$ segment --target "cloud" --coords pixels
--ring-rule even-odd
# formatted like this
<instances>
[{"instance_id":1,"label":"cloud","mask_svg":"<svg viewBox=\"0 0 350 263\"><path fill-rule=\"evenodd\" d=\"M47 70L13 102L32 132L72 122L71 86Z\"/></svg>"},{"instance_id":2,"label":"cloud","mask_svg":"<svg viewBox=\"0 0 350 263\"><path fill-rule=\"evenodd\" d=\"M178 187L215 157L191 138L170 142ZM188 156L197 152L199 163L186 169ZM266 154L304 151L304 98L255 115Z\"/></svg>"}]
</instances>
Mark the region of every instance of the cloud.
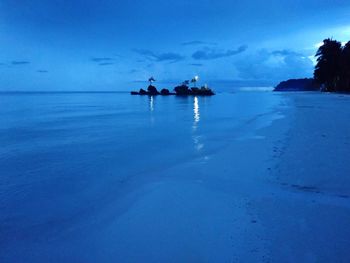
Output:
<instances>
[{"instance_id":1,"label":"cloud","mask_svg":"<svg viewBox=\"0 0 350 263\"><path fill-rule=\"evenodd\" d=\"M271 52L272 55L289 56L292 55L300 56L303 54L290 50L282 49L284 50L276 50Z\"/></svg>"},{"instance_id":2,"label":"cloud","mask_svg":"<svg viewBox=\"0 0 350 263\"><path fill-rule=\"evenodd\" d=\"M37 70L38 73L48 73L50 71L44 70Z\"/></svg>"},{"instance_id":3,"label":"cloud","mask_svg":"<svg viewBox=\"0 0 350 263\"><path fill-rule=\"evenodd\" d=\"M14 65L21 65L30 64L30 62L28 61L12 61L11 64Z\"/></svg>"},{"instance_id":4,"label":"cloud","mask_svg":"<svg viewBox=\"0 0 350 263\"><path fill-rule=\"evenodd\" d=\"M218 44L213 42L197 41L191 41L187 42L181 43L181 45L186 46L202 45L216 45Z\"/></svg>"},{"instance_id":5,"label":"cloud","mask_svg":"<svg viewBox=\"0 0 350 263\"><path fill-rule=\"evenodd\" d=\"M113 58L109 57L95 57L91 59L93 62L105 62L114 60Z\"/></svg>"},{"instance_id":6,"label":"cloud","mask_svg":"<svg viewBox=\"0 0 350 263\"><path fill-rule=\"evenodd\" d=\"M293 78L298 78L311 77L313 70L313 63L308 56L301 53L290 50L279 50L269 51L265 49L262 49L253 54L245 57L236 63L235 64L237 70L240 78L245 79L264 80L273 80L278 81Z\"/></svg>"},{"instance_id":7,"label":"cloud","mask_svg":"<svg viewBox=\"0 0 350 263\"><path fill-rule=\"evenodd\" d=\"M134 49L133 51L143 56L147 59L152 61L161 62L167 61L172 62L177 62L183 60L185 57L177 53L171 52L160 53L156 53L152 51L144 49Z\"/></svg>"},{"instance_id":8,"label":"cloud","mask_svg":"<svg viewBox=\"0 0 350 263\"><path fill-rule=\"evenodd\" d=\"M201 67L204 65L200 63L190 63L189 65L192 66Z\"/></svg>"},{"instance_id":9,"label":"cloud","mask_svg":"<svg viewBox=\"0 0 350 263\"><path fill-rule=\"evenodd\" d=\"M100 66L105 66L114 65L114 63L112 62L104 62L97 64Z\"/></svg>"},{"instance_id":10,"label":"cloud","mask_svg":"<svg viewBox=\"0 0 350 263\"><path fill-rule=\"evenodd\" d=\"M245 45L243 45L234 50L225 50L227 51L218 50L210 48L207 48L200 50L197 51L192 54L192 58L196 60L211 60L216 59L233 56L239 54L243 52L249 48Z\"/></svg>"}]
</instances>

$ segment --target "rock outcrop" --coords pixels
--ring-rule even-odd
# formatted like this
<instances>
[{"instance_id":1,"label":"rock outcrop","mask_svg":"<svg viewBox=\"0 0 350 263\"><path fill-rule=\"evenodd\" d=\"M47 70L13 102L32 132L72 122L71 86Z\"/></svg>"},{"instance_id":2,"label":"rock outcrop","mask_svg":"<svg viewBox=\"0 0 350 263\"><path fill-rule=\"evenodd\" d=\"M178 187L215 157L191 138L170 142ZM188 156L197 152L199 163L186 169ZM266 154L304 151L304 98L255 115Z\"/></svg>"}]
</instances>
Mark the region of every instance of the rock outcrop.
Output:
<instances>
[{"instance_id":1,"label":"rock outcrop","mask_svg":"<svg viewBox=\"0 0 350 263\"><path fill-rule=\"evenodd\" d=\"M162 89L160 93L162 95L170 95L170 91L167 89Z\"/></svg>"},{"instance_id":2,"label":"rock outcrop","mask_svg":"<svg viewBox=\"0 0 350 263\"><path fill-rule=\"evenodd\" d=\"M147 91L143 90L145 89L140 89L140 91L139 92L133 91L132 90L131 95L148 95L152 96L157 95L165 95L163 96L169 95L190 96L190 95L195 96L211 96L216 94L209 88L205 87L198 88L196 87L190 88L184 84L181 85L174 88L175 93L170 92L168 89L162 89L159 93L155 86L151 85L149 85Z\"/></svg>"},{"instance_id":3,"label":"rock outcrop","mask_svg":"<svg viewBox=\"0 0 350 263\"><path fill-rule=\"evenodd\" d=\"M148 89L148 95L158 95L159 93L155 86L151 85L149 85L147 91Z\"/></svg>"}]
</instances>

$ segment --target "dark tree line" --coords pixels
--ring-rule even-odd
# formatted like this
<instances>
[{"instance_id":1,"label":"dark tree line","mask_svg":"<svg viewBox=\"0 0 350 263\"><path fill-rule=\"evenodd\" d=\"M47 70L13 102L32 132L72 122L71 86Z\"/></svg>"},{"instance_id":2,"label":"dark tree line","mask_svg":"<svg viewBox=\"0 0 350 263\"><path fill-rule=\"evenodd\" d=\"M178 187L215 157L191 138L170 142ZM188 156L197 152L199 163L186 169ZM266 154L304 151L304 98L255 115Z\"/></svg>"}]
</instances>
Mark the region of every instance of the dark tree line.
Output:
<instances>
[{"instance_id":1,"label":"dark tree line","mask_svg":"<svg viewBox=\"0 0 350 263\"><path fill-rule=\"evenodd\" d=\"M314 79L318 82L323 85L323 90L331 92L339 91L344 92L350 92L350 41L343 46L342 46L341 42L331 39L325 39L322 46L320 46L316 54L317 59L317 63L315 67L314 74Z\"/></svg>"}]
</instances>

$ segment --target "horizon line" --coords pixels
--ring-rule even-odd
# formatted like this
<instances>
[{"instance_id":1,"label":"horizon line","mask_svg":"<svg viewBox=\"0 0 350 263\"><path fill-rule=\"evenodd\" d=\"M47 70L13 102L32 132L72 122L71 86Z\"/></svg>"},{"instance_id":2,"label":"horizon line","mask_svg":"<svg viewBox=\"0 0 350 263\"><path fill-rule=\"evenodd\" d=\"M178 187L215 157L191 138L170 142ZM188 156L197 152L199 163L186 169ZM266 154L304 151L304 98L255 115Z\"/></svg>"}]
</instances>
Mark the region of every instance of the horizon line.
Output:
<instances>
[{"instance_id":1,"label":"horizon line","mask_svg":"<svg viewBox=\"0 0 350 263\"><path fill-rule=\"evenodd\" d=\"M20 93L126 93L130 91L119 91L105 90L101 91L91 90L82 91L76 90L65 90L67 91L61 90L44 91L40 90L23 90L5 91L7 90L3 91L0 90L0 94Z\"/></svg>"}]
</instances>

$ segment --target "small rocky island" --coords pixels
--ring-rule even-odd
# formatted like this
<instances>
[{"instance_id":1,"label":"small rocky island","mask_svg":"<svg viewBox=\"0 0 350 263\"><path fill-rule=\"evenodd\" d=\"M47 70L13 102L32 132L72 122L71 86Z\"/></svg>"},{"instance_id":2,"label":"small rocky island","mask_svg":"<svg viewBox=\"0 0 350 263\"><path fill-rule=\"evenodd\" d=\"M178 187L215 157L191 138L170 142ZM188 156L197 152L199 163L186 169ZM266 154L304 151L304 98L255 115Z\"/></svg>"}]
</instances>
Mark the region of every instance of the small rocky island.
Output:
<instances>
[{"instance_id":1,"label":"small rocky island","mask_svg":"<svg viewBox=\"0 0 350 263\"><path fill-rule=\"evenodd\" d=\"M180 85L173 88L174 92L170 92L169 90L164 88L159 92L156 87L151 84L156 80L152 77L148 79L150 83L147 89L147 91L143 89L141 89L138 91L133 91L132 90L131 95L151 95L149 96L160 95L166 96L170 95L187 96L193 95L191 96L211 96L216 94L209 88L205 85L200 88L196 87L196 82L200 79L196 75L191 81L194 85L191 89L189 86L190 81L187 80L185 81Z\"/></svg>"}]
</instances>

